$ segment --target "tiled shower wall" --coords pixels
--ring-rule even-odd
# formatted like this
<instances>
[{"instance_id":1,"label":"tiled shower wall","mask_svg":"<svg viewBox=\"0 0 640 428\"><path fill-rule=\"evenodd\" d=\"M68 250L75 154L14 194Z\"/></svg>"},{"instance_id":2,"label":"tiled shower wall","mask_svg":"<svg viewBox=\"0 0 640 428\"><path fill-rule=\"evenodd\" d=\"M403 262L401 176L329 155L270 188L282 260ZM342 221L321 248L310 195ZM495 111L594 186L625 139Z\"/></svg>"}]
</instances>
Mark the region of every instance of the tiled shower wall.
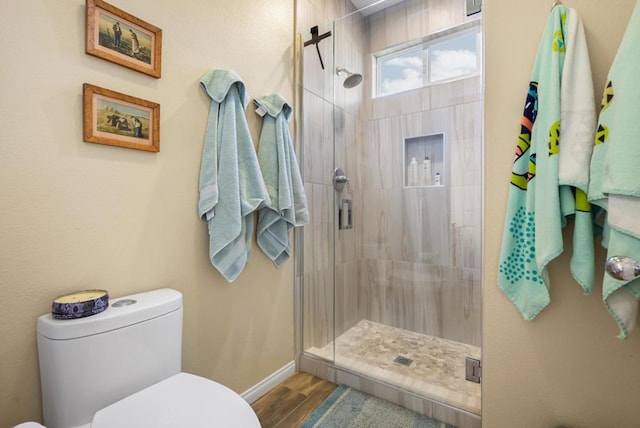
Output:
<instances>
[{"instance_id":1,"label":"tiled shower wall","mask_svg":"<svg viewBox=\"0 0 640 428\"><path fill-rule=\"evenodd\" d=\"M363 137L360 144L362 199L361 215L363 255L358 293L359 301L359 317L401 328L480 346L481 269L481 126L480 77L466 79L373 101L374 109L383 112L363 122ZM444 133L445 167L443 180L446 186L403 188L403 139ZM384 108L396 102L395 97L422 97L422 103L401 102L402 108ZM416 111L401 111L417 105ZM457 91L465 88L464 97Z\"/></svg>"},{"instance_id":2,"label":"tiled shower wall","mask_svg":"<svg viewBox=\"0 0 640 428\"><path fill-rule=\"evenodd\" d=\"M325 67L322 71L314 45L303 49L303 78L299 89L303 103L304 181L311 212L311 223L304 228L304 274L296 280L304 283L304 348L324 345L333 339L333 320L335 315L335 334L339 335L362 318L394 326L480 346L481 184L481 78L474 77L375 99L371 98L372 76L372 53L467 21L464 11L465 0L409 0L366 18L358 14L339 20L332 29L329 20L345 15L353 9L349 1L300 0L297 4L298 30L305 41L310 38L309 27L319 25L321 34L331 29L333 35L319 44ZM446 168L443 187L403 188L403 139L444 133ZM337 232L334 258L335 207L337 198L353 199L354 227ZM343 76L337 77L334 72L337 65L364 74L363 84L352 89L342 89ZM331 186L335 154L335 167L342 167L350 180L351 193L337 194ZM336 286L335 309L333 298L334 261Z\"/></svg>"},{"instance_id":3,"label":"tiled shower wall","mask_svg":"<svg viewBox=\"0 0 640 428\"><path fill-rule=\"evenodd\" d=\"M365 85L365 101L361 109L362 137L358 140L360 177L362 192L362 255L358 288L358 317L414 331L474 345L481 346L481 197L482 191L481 108L481 78L477 76L374 99L370 95L372 84ZM408 0L367 18L368 53L374 53L477 18L465 16L465 0ZM444 134L444 166L442 187L404 187L404 139L434 134ZM366 55L366 70L373 70L372 55Z\"/></svg>"}]
</instances>

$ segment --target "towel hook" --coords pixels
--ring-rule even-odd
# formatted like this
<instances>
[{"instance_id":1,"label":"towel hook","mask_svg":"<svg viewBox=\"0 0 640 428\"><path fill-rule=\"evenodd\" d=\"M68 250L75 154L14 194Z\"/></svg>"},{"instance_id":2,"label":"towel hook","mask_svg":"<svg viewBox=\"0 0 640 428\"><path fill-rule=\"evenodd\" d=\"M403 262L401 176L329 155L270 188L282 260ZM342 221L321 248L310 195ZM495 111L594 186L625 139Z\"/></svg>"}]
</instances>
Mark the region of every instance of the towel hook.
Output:
<instances>
[{"instance_id":1,"label":"towel hook","mask_svg":"<svg viewBox=\"0 0 640 428\"><path fill-rule=\"evenodd\" d=\"M562 5L562 1L558 0L556 0L552 3L551 10L552 10L557 6Z\"/></svg>"},{"instance_id":2,"label":"towel hook","mask_svg":"<svg viewBox=\"0 0 640 428\"><path fill-rule=\"evenodd\" d=\"M606 272L612 277L619 280L625 280L627 281L632 280L640 276L640 263L630 257L624 256L612 256L606 261L605 268Z\"/></svg>"}]
</instances>

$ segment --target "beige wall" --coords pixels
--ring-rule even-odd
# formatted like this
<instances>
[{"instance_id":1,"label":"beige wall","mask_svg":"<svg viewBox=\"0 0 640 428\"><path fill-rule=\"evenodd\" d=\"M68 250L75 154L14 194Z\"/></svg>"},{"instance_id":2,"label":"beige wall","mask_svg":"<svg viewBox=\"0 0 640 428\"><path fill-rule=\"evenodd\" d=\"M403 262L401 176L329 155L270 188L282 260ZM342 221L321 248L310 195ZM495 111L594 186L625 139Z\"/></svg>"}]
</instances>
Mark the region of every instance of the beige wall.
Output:
<instances>
[{"instance_id":1,"label":"beige wall","mask_svg":"<svg viewBox=\"0 0 640 428\"><path fill-rule=\"evenodd\" d=\"M48 312L52 298L62 293L89 288L105 288L115 297L158 287L174 287L185 294L184 370L218 380L241 393L293 359L293 261L278 270L255 246L252 261L237 281L229 285L209 263L207 227L197 216L198 175L209 102L197 82L204 73L215 68L233 69L243 76L251 98L276 92L292 99L293 0L178 1L168 0L109 1L113 4L163 29L163 76L158 80L84 53L84 0L1 0L0 26L2 66L0 70L0 279L0 427L41 418L35 327L36 316ZM161 152L156 154L82 142L82 82L86 82L161 103ZM246 113L256 143L261 123L251 108Z\"/></svg>"},{"instance_id":2,"label":"beige wall","mask_svg":"<svg viewBox=\"0 0 640 428\"><path fill-rule=\"evenodd\" d=\"M258 250L246 271L234 284L228 286L208 263L206 227L196 216L198 172L208 101L196 84L201 75L212 68L232 68L244 77L251 97L277 91L291 99L291 53L293 2L237 0L233 2L146 0L114 4L164 29L163 78L158 80L84 54L84 1L3 0L0 19L3 65L0 69L0 201L0 302L3 307L0 340L0 427L40 417L39 385L35 339L35 317L48 311L51 299L61 293L90 287L105 288L116 296L163 286L175 287L186 295L184 369L218 380L241 392L292 359L292 262L277 272ZM485 201L485 226L483 414L485 427L550 427L562 422L575 427L637 427L637 410L640 331L624 342L616 339L616 326L603 307L597 292L586 298L569 276L566 256L551 264L552 304L533 322L525 322L494 284L512 155L533 55L552 2L485 0L486 56ZM83 143L81 136L81 85L84 81L162 103L162 151L156 154ZM635 1L617 0L614 6L598 0L565 0L566 5L577 7L585 23L598 97ZM254 137L258 136L259 122L250 110L247 115Z\"/></svg>"},{"instance_id":3,"label":"beige wall","mask_svg":"<svg viewBox=\"0 0 640 428\"><path fill-rule=\"evenodd\" d=\"M551 264L551 304L532 322L523 321L516 309L496 287L496 276L510 171L526 89L536 48L548 15L551 1L484 0L486 58L485 145L485 223L483 399L483 426L490 428L515 427L551 427L562 424L582 428L621 427L638 427L640 386L638 371L640 363L640 332L636 331L627 341L618 341L616 325L601 303L601 288L597 287L592 296L583 296L578 285L571 279L568 269L568 258L564 256ZM597 100L600 99L606 76L627 23L635 1L566 0L563 4L577 9L583 19L592 62ZM603 263L605 255L601 250L597 256ZM601 278L602 270L600 265L595 277ZM564 252L572 253L569 246Z\"/></svg>"}]
</instances>

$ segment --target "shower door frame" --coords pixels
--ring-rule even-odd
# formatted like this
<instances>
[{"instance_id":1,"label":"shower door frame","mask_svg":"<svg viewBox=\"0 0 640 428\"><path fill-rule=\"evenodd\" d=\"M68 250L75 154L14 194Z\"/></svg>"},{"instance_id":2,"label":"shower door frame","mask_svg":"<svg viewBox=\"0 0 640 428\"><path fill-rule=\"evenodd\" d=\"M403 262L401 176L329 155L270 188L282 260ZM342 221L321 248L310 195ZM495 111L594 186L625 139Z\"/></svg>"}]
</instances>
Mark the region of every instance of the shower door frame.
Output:
<instances>
[{"instance_id":1,"label":"shower door frame","mask_svg":"<svg viewBox=\"0 0 640 428\"><path fill-rule=\"evenodd\" d=\"M334 344L332 360L308 353L304 348L304 296L305 292L304 275L304 228L296 228L294 234L295 250L294 283L294 313L296 326L294 330L295 340L295 357L297 370L304 371L336 383L345 384L426 415L434 417L462 428L479 428L482 420L479 416L407 391L374 378L336 365L335 360L336 314L336 248L337 242L336 231L336 194L334 193L331 218L332 226L331 242L333 263L332 286L332 295L333 305L331 323L332 329L331 334ZM298 107L296 112L295 133L298 143L299 159L305 159L306 146L304 141L303 100L305 90L302 81L303 48L302 35L298 34L296 38L296 47L294 57L295 68L294 75L295 95ZM331 135L333 167L341 166L336 164L336 141L335 128ZM333 86L332 123L335 119L337 78L333 78ZM335 67L335 21L332 22L332 39L333 51L331 69ZM316 55L311 49L308 55ZM484 158L484 146L482 146L482 155ZM484 72L482 72L482 82L484 82ZM484 218L480 221L484 225ZM484 242L483 235L480 242ZM484 83L481 90L484 92ZM348 176L350 171L345 171ZM326 173L331 174L333 170Z\"/></svg>"}]
</instances>

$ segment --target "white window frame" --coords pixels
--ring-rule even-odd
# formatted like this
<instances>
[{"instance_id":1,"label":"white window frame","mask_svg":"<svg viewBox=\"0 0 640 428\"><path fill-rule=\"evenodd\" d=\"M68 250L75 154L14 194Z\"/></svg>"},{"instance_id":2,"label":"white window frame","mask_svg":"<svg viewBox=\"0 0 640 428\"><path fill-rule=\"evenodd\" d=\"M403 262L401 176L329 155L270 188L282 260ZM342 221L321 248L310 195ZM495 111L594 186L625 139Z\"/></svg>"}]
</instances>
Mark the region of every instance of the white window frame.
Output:
<instances>
[{"instance_id":1,"label":"white window frame","mask_svg":"<svg viewBox=\"0 0 640 428\"><path fill-rule=\"evenodd\" d=\"M373 54L373 73L376 77L373 80L375 86L371 89L375 98L393 95L405 91L390 92L381 94L382 81L381 70L382 63L401 55L409 51L421 48L423 52L422 87L446 83L478 75L480 75L482 68L482 36L481 21L476 19L454 27L434 33L416 40L379 51ZM469 34L477 34L476 56L477 60L476 68L474 72L462 74L434 81L430 80L431 75L430 52L431 47L447 41L468 35ZM419 88L408 89L414 90Z\"/></svg>"}]
</instances>

